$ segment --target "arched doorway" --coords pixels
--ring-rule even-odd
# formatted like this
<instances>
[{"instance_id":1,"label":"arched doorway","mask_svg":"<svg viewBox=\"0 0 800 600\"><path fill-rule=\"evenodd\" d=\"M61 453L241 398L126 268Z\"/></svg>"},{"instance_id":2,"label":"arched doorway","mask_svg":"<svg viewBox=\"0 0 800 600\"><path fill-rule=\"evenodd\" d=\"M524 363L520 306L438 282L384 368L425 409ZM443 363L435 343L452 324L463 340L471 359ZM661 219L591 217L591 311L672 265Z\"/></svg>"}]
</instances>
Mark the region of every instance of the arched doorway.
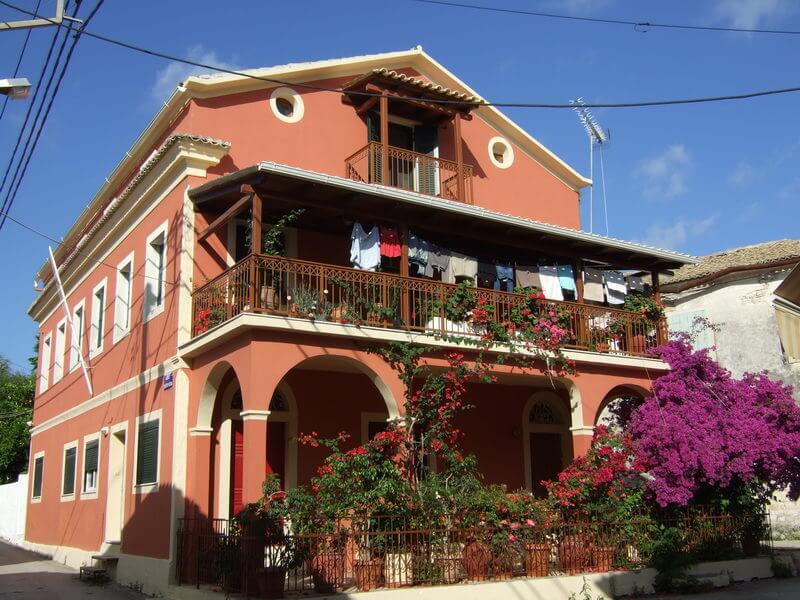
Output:
<instances>
[{"instance_id":1,"label":"arched doorway","mask_svg":"<svg viewBox=\"0 0 800 600\"><path fill-rule=\"evenodd\" d=\"M641 403L649 392L643 388L628 385L615 387L607 394L601 403L595 416L594 425L604 425L608 427L615 428L620 426L620 420L625 421L629 418L631 411Z\"/></svg>"},{"instance_id":2,"label":"arched doorway","mask_svg":"<svg viewBox=\"0 0 800 600\"><path fill-rule=\"evenodd\" d=\"M546 495L546 490L541 482L554 479L558 474L572 459L572 447L569 426L569 413L565 405L566 401L553 392L537 392L528 401L523 412L523 424L524 456L526 487L537 496L542 497Z\"/></svg>"}]
</instances>

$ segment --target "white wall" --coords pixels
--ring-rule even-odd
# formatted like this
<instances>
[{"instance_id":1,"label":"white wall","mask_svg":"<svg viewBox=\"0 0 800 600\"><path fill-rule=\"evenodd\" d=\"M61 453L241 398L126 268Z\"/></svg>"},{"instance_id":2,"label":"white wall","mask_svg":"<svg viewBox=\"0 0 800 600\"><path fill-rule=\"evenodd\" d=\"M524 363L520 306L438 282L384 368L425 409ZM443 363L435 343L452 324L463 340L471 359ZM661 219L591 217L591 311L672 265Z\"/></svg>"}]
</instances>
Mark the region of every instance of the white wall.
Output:
<instances>
[{"instance_id":1,"label":"white wall","mask_svg":"<svg viewBox=\"0 0 800 600\"><path fill-rule=\"evenodd\" d=\"M800 402L800 367L786 363L782 350L778 333L773 302L775 289L789 272L781 271L772 273L762 273L704 287L692 289L676 294L664 294L668 315L683 312L703 311L708 319L720 328L713 335L713 341L716 346L715 356L719 363L737 377L746 372L756 372L767 370L770 376L795 386L795 398Z\"/></svg>"},{"instance_id":2,"label":"white wall","mask_svg":"<svg viewBox=\"0 0 800 600\"><path fill-rule=\"evenodd\" d=\"M0 486L0 538L20 546L23 541L24 537L28 487L28 474L20 474L17 482Z\"/></svg>"}]
</instances>

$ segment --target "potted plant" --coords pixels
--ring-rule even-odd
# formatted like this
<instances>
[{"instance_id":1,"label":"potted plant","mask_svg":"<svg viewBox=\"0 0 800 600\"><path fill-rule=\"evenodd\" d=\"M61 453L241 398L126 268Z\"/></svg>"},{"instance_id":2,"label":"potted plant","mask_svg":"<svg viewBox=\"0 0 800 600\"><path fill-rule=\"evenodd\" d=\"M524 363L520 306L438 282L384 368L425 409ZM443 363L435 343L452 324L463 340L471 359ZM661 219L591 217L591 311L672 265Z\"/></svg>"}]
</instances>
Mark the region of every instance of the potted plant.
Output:
<instances>
[{"instance_id":1,"label":"potted plant","mask_svg":"<svg viewBox=\"0 0 800 600\"><path fill-rule=\"evenodd\" d=\"M472 535L468 540L462 553L462 558L465 571L468 579L480 581L484 580L488 578L492 561L492 553L488 545L480 540L478 536Z\"/></svg>"}]
</instances>

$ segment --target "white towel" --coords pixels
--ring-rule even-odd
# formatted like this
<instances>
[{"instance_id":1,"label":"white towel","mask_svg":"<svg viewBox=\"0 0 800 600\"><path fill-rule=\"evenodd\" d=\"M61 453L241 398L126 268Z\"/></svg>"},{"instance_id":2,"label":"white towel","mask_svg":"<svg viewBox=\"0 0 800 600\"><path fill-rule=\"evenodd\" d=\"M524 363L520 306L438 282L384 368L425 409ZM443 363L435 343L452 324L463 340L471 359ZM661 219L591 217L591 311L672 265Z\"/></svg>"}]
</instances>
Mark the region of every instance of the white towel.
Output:
<instances>
[{"instance_id":1,"label":"white towel","mask_svg":"<svg viewBox=\"0 0 800 600\"><path fill-rule=\"evenodd\" d=\"M617 271L604 271L604 277L606 289L606 299L609 304L618 305L624 304L627 293L627 288L623 274Z\"/></svg>"},{"instance_id":2,"label":"white towel","mask_svg":"<svg viewBox=\"0 0 800 600\"><path fill-rule=\"evenodd\" d=\"M443 281L450 283L456 283L458 277L465 277L472 280L473 284L477 284L477 280L478 264L477 259L457 252L452 252L448 266L443 275Z\"/></svg>"},{"instance_id":3,"label":"white towel","mask_svg":"<svg viewBox=\"0 0 800 600\"><path fill-rule=\"evenodd\" d=\"M542 287L542 291L547 299L552 300L563 301L564 298L556 266L545 265L547 266L539 266L539 276Z\"/></svg>"},{"instance_id":4,"label":"white towel","mask_svg":"<svg viewBox=\"0 0 800 600\"><path fill-rule=\"evenodd\" d=\"M583 295L584 300L596 302L603 302L605 298L604 294L603 279L602 271L588 267L584 268L583 275L584 286Z\"/></svg>"}]
</instances>

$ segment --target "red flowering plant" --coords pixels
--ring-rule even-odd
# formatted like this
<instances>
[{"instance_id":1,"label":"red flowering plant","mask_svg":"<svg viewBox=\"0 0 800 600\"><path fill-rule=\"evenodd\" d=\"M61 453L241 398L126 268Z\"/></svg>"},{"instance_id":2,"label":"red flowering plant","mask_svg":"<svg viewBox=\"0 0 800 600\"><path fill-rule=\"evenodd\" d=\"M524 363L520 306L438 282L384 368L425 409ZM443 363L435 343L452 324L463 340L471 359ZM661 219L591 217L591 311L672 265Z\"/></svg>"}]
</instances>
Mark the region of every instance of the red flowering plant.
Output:
<instances>
[{"instance_id":1,"label":"red flowering plant","mask_svg":"<svg viewBox=\"0 0 800 600\"><path fill-rule=\"evenodd\" d=\"M215 308L211 309L205 309L201 310L197 313L194 325L194 332L196 336L206 332L213 327L223 322L224 318L223 310L219 308Z\"/></svg>"},{"instance_id":2,"label":"red flowering plant","mask_svg":"<svg viewBox=\"0 0 800 600\"><path fill-rule=\"evenodd\" d=\"M623 524L639 513L643 507L644 481L642 474L646 468L633 452L633 442L629 434L615 432L599 424L595 429L591 446L586 455L576 458L571 465L560 472L556 480L543 482L547 490L553 507L571 519L588 520L616 524Z\"/></svg>"},{"instance_id":3,"label":"red flowering plant","mask_svg":"<svg viewBox=\"0 0 800 600\"><path fill-rule=\"evenodd\" d=\"M545 351L558 351L563 345L572 340L569 332L570 314L566 311L557 307L554 303L548 302L543 293L533 288L521 288L516 291L524 295L524 301L513 308L510 314L510 321L514 326L516 336L528 342Z\"/></svg>"},{"instance_id":4,"label":"red flowering plant","mask_svg":"<svg viewBox=\"0 0 800 600\"><path fill-rule=\"evenodd\" d=\"M233 525L244 535L260 537L264 536L276 543L284 538L284 526L287 515L286 493L280 487L279 475L269 474L262 485L262 498L256 502L245 505L240 512L233 517Z\"/></svg>"}]
</instances>

